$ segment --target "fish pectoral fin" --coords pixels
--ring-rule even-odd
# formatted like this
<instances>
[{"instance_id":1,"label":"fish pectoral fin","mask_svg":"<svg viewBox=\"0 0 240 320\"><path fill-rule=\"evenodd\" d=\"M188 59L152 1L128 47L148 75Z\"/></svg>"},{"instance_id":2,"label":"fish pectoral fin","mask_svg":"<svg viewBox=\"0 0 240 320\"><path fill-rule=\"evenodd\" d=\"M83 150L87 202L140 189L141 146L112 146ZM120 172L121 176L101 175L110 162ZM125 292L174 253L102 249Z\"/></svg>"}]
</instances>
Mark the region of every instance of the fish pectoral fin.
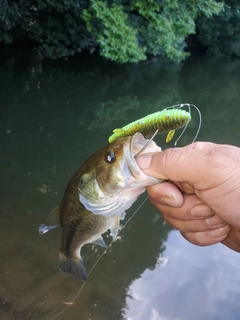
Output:
<instances>
[{"instance_id":1,"label":"fish pectoral fin","mask_svg":"<svg viewBox=\"0 0 240 320\"><path fill-rule=\"evenodd\" d=\"M107 246L102 237L101 235L99 238L91 242L93 244L95 244L105 248L107 248Z\"/></svg>"},{"instance_id":2,"label":"fish pectoral fin","mask_svg":"<svg viewBox=\"0 0 240 320\"><path fill-rule=\"evenodd\" d=\"M39 226L38 231L40 235L42 235L56 228L58 226L49 226L44 223L43 223Z\"/></svg>"},{"instance_id":3,"label":"fish pectoral fin","mask_svg":"<svg viewBox=\"0 0 240 320\"><path fill-rule=\"evenodd\" d=\"M39 226L38 231L40 235L47 233L47 232L52 230L58 227L60 227L59 209L59 206L58 206L51 210L49 214L42 224Z\"/></svg>"},{"instance_id":4,"label":"fish pectoral fin","mask_svg":"<svg viewBox=\"0 0 240 320\"><path fill-rule=\"evenodd\" d=\"M110 228L112 239L113 237L113 241L116 241L117 236L119 229L120 223L120 219L122 218L116 217L114 220L114 221Z\"/></svg>"},{"instance_id":5,"label":"fish pectoral fin","mask_svg":"<svg viewBox=\"0 0 240 320\"><path fill-rule=\"evenodd\" d=\"M120 226L120 220L124 220L125 218L126 212L124 211L120 216L115 218L113 223L110 228L111 234L114 241L116 241L118 232L119 232Z\"/></svg>"},{"instance_id":6,"label":"fish pectoral fin","mask_svg":"<svg viewBox=\"0 0 240 320\"><path fill-rule=\"evenodd\" d=\"M125 211L121 214L120 219L120 220L124 220L126 215L126 212Z\"/></svg>"},{"instance_id":7,"label":"fish pectoral fin","mask_svg":"<svg viewBox=\"0 0 240 320\"><path fill-rule=\"evenodd\" d=\"M59 258L59 269L61 272L69 274L81 281L86 282L88 277L87 271L85 267L84 263L80 255L79 254L79 258L74 259L68 258L61 252L60 251Z\"/></svg>"}]
</instances>

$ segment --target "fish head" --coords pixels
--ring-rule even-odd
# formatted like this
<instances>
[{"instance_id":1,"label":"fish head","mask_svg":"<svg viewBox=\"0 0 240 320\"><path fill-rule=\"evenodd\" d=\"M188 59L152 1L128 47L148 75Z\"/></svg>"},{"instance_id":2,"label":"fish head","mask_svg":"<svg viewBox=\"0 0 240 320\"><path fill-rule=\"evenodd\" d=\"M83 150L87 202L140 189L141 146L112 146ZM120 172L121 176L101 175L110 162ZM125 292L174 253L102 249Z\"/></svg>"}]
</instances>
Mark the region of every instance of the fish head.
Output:
<instances>
[{"instance_id":1,"label":"fish head","mask_svg":"<svg viewBox=\"0 0 240 320\"><path fill-rule=\"evenodd\" d=\"M136 133L133 137L120 138L104 147L91 156L82 166L82 170L83 174L80 178L78 186L79 196L79 200L87 209L95 214L102 215L106 217L115 216L119 216L133 204L139 195L145 191L146 187L160 182L161 180L147 175L141 171L136 162L135 156L148 142L141 133ZM161 148L152 140L147 146L142 153L156 152L160 152Z\"/></svg>"},{"instance_id":2,"label":"fish head","mask_svg":"<svg viewBox=\"0 0 240 320\"><path fill-rule=\"evenodd\" d=\"M127 139L120 139L114 143L110 144L103 148L98 151L89 158L84 164L84 169L85 173L81 177L78 185L78 189L81 195L90 201L96 202L100 202L105 201L106 197L109 198L115 196L115 194L120 192L125 185L124 177L121 173L124 168L126 164L124 158L124 146L127 142Z\"/></svg>"}]
</instances>

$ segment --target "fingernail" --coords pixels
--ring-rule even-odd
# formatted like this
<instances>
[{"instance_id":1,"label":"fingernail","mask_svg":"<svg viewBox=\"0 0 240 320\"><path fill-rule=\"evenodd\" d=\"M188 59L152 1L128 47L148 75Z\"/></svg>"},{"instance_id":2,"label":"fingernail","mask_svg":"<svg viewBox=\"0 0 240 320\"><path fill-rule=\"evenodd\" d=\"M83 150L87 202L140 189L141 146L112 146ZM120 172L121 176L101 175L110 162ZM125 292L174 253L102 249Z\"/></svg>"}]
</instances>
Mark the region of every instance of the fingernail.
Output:
<instances>
[{"instance_id":1,"label":"fingernail","mask_svg":"<svg viewBox=\"0 0 240 320\"><path fill-rule=\"evenodd\" d=\"M210 231L210 233L212 237L212 238L216 239L221 238L225 236L229 233L230 229L229 225L226 224L225 226L218 229L217 229Z\"/></svg>"},{"instance_id":2,"label":"fingernail","mask_svg":"<svg viewBox=\"0 0 240 320\"><path fill-rule=\"evenodd\" d=\"M191 209L191 214L192 216L198 218L196 217L201 218L208 217L208 218L214 215L214 214L209 207L204 204L201 204L196 206Z\"/></svg>"},{"instance_id":3,"label":"fingernail","mask_svg":"<svg viewBox=\"0 0 240 320\"><path fill-rule=\"evenodd\" d=\"M165 196L160 198L160 203L163 205L167 205L173 207L178 207L182 205L182 203L180 203L173 197L171 196L167 197Z\"/></svg>"},{"instance_id":4,"label":"fingernail","mask_svg":"<svg viewBox=\"0 0 240 320\"><path fill-rule=\"evenodd\" d=\"M140 169L143 171L149 168L151 162L152 156L153 155L143 154L145 155L140 155L136 157L136 161Z\"/></svg>"},{"instance_id":5,"label":"fingernail","mask_svg":"<svg viewBox=\"0 0 240 320\"><path fill-rule=\"evenodd\" d=\"M218 226L225 225L225 223L222 219L215 215L211 217L207 219L206 218L206 223L210 226L215 226L220 225Z\"/></svg>"}]
</instances>

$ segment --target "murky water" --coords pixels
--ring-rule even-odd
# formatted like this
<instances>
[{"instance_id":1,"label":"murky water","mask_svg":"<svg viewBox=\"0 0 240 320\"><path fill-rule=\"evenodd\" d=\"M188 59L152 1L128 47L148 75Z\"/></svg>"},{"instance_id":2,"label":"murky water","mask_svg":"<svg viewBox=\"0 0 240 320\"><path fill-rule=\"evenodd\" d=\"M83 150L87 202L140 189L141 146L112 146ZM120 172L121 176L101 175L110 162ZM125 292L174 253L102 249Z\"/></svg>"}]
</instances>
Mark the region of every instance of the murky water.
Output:
<instances>
[{"instance_id":1,"label":"murky water","mask_svg":"<svg viewBox=\"0 0 240 320\"><path fill-rule=\"evenodd\" d=\"M156 59L134 65L118 66L95 57L80 57L64 62L43 62L25 52L1 52L0 73L1 98L0 139L0 168L1 172L0 225L0 320L16 319L25 320L50 319L66 307L62 301L72 301L82 284L73 278L58 271L58 254L61 241L61 230L55 230L41 237L36 230L49 211L60 202L67 183L80 165L89 155L105 144L112 130L147 114L174 104L189 102L198 106L202 113L203 123L198 139L240 146L239 126L240 90L240 61L230 62L215 62L202 58L192 58L179 65ZM154 207L147 201L121 232L121 239L114 244L98 263L78 297L76 303L56 319L105 320L161 320L240 319L240 274L239 269L240 255L220 245L202 248L191 245L181 237L179 233L166 225ZM104 249L90 245L83 248L83 258L89 271ZM193 121L180 141L179 146L190 143L196 132L199 118L193 110ZM128 217L136 210L146 195L144 195L128 211ZM165 134L155 140L165 149ZM110 236L105 239L110 244Z\"/></svg>"}]
</instances>

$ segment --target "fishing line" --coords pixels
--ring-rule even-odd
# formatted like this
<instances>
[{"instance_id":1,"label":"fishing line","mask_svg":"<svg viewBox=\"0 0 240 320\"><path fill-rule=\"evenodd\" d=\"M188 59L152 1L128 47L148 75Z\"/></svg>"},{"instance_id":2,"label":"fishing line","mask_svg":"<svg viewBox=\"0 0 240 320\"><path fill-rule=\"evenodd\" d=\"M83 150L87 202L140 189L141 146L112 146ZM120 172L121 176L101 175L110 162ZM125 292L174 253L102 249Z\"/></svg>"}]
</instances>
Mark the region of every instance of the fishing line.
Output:
<instances>
[{"instance_id":1,"label":"fishing line","mask_svg":"<svg viewBox=\"0 0 240 320\"><path fill-rule=\"evenodd\" d=\"M195 106L195 105L187 103L183 103L185 104L180 104L173 106L168 107L164 109L177 108L182 108L187 105L190 115L191 113L191 107L194 107L197 111L199 115L199 123L197 131L192 143L195 142L200 130L202 122L202 118L200 110ZM56 318L65 312L76 300L79 295L83 289L86 283L83 283L82 285L75 296L70 303L72 304L67 305L65 308L56 315L49 320L52 320ZM120 233L126 226L135 215L138 211L141 208L148 198L148 195L135 211L121 228L118 233L118 236ZM90 275L98 263L102 258L104 254L106 254L109 248L113 243L116 240L112 240L108 246L100 256L95 262L88 274ZM134 155L134 158L141 154L154 138L157 134L159 130L157 129L153 135L148 141L143 148ZM175 147L180 138L181 138L187 127L189 122L188 121L186 125L185 125L183 130L180 135L176 140L174 144Z\"/></svg>"},{"instance_id":2,"label":"fishing line","mask_svg":"<svg viewBox=\"0 0 240 320\"><path fill-rule=\"evenodd\" d=\"M70 302L70 303L72 303L67 306L61 311L50 319L48 320L52 320L56 318L62 314L70 307L74 304L77 298L83 289L86 283L87 282L84 282L74 297ZM119 231L117 237L120 233L126 226L139 210L147 200L150 197L148 196L147 196L134 212L125 223L126 224L122 225L120 230ZM89 277L90 275L98 263L107 252L110 247L116 240L111 240L110 244L108 246L103 252L100 256L95 262L88 274Z\"/></svg>"},{"instance_id":3,"label":"fishing line","mask_svg":"<svg viewBox=\"0 0 240 320\"><path fill-rule=\"evenodd\" d=\"M135 211L126 222L121 228L122 229L118 232L120 233L126 226L138 211L143 205L149 197L150 196L147 196ZM112 241L113 243L113 240Z\"/></svg>"},{"instance_id":4,"label":"fishing line","mask_svg":"<svg viewBox=\"0 0 240 320\"><path fill-rule=\"evenodd\" d=\"M202 116L200 111L199 108L192 104L187 103L183 103L183 104L174 105L166 108L163 110L174 108L172 109L178 108L180 109L185 107L186 105L188 108L188 110L191 115L191 107L196 108L194 109L198 112L199 118L199 123L197 131L193 140L192 141L193 144L197 138L198 134L199 134L202 122ZM187 122L178 138L175 140L174 145L175 146L176 146L180 138L181 138L185 131L189 123L190 122Z\"/></svg>"},{"instance_id":5,"label":"fishing line","mask_svg":"<svg viewBox=\"0 0 240 320\"><path fill-rule=\"evenodd\" d=\"M65 308L49 320L52 320L56 318L65 312L68 308L74 304L77 298L83 289L85 285L85 283L84 282L74 297ZM121 226L121 228L118 233L118 236L120 233L126 226L139 210L141 208L148 198L148 196L147 196L134 212L126 222L125 224ZM106 254L109 248L113 243L113 242L117 240L112 240L108 246L99 257L95 262L88 274L89 277L90 275L98 263L102 258L104 254ZM150 143L154 138L158 132L158 128L153 135L147 142L140 151L137 152L134 156L134 158L140 154Z\"/></svg>"},{"instance_id":6,"label":"fishing line","mask_svg":"<svg viewBox=\"0 0 240 320\"><path fill-rule=\"evenodd\" d=\"M135 158L143 152L154 138L157 134L159 130L158 128L152 136L143 147L143 148L138 151L134 156L134 158Z\"/></svg>"},{"instance_id":7,"label":"fishing line","mask_svg":"<svg viewBox=\"0 0 240 320\"><path fill-rule=\"evenodd\" d=\"M197 131L195 136L192 142L192 143L195 142L196 139L200 131L201 126L202 122L202 116L200 111L199 108L198 108L194 105L190 105L188 106L193 106L197 111L199 115L199 123Z\"/></svg>"}]
</instances>

